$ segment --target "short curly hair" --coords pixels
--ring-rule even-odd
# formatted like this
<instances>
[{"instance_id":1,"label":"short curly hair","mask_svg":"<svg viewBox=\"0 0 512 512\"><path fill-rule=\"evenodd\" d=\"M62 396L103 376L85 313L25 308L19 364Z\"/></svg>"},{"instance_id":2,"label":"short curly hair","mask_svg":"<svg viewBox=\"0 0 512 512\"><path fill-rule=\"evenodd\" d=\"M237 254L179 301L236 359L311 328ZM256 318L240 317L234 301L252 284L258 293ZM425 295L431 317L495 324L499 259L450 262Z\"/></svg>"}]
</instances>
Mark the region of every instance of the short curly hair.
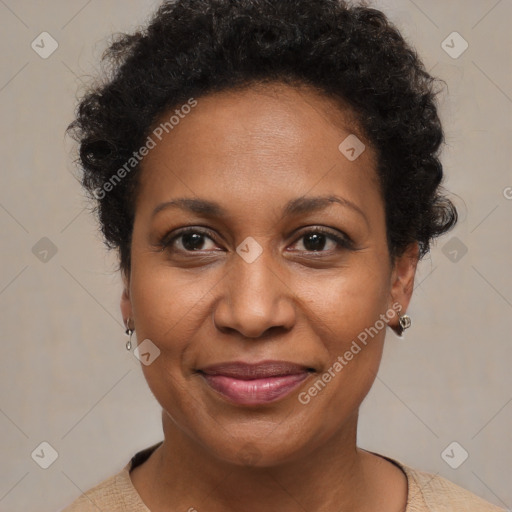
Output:
<instances>
[{"instance_id":1,"label":"short curly hair","mask_svg":"<svg viewBox=\"0 0 512 512\"><path fill-rule=\"evenodd\" d=\"M457 222L457 209L442 192L443 168L438 154L444 135L436 105L439 80L428 73L416 52L381 11L362 4L354 5L342 0L171 0L162 3L146 27L129 34L116 34L101 59L112 70L105 79L90 88L79 102L74 120L67 130L78 143L82 184L93 199L107 246L119 251L120 269L129 271L132 231L139 164L107 193L98 194L143 143L154 124L166 112L185 103L192 97L269 82L309 86L351 108L363 133L378 154L377 172L385 206L388 248L391 258L401 254L410 243L418 242L420 259L429 251L431 241L451 228Z\"/></svg>"}]
</instances>

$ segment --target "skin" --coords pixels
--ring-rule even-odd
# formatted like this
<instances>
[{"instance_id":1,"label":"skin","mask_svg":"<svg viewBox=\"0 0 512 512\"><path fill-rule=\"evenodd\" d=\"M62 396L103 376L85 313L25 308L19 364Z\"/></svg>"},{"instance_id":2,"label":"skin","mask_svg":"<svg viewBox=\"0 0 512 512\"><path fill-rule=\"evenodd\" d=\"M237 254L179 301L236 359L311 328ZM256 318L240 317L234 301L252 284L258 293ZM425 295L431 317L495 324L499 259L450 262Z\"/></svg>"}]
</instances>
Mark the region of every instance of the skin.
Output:
<instances>
[{"instance_id":1,"label":"skin","mask_svg":"<svg viewBox=\"0 0 512 512\"><path fill-rule=\"evenodd\" d=\"M131 480L146 505L154 512L195 509L213 512L230 510L331 511L405 511L408 481L400 469L385 459L356 447L358 409L373 384L379 366L386 332L385 327L305 406L298 401L298 394L305 391L349 348L353 340L398 302L406 312L411 296L418 257L418 245L412 244L392 263L387 246L383 199L377 181L375 152L360 132L350 111L315 91L277 83L200 97L197 105L144 159L139 182L131 252L131 269L123 273L124 289L121 301L122 317L133 319L138 343L149 338L162 352L149 366L141 365L150 389L162 407L164 442L146 462L131 472ZM195 369L222 362L240 361L287 360L316 369L294 392L277 402L256 406L234 405L208 387ZM351 202L361 211L333 202L319 210L283 216L283 206L292 199L333 194ZM165 208L153 215L156 206L179 197L213 200L226 210L225 217L196 213L177 208ZM165 248L159 245L164 237L187 225L209 230L194 252L181 236ZM328 235L315 253L308 236L319 226L353 240L352 248L339 247ZM367 148L355 161L349 161L337 148L349 134L356 134ZM235 250L248 237L253 237L263 249L260 257L248 264ZM396 314L388 323L396 328Z\"/></svg>"}]
</instances>

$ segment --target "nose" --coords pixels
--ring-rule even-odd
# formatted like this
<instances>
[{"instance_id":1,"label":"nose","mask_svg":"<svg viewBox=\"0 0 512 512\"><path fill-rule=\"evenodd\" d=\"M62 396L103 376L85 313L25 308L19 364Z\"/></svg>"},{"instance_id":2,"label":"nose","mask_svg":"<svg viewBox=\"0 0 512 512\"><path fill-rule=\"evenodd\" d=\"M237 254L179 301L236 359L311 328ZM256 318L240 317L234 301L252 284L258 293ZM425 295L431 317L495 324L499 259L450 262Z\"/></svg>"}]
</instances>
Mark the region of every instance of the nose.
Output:
<instances>
[{"instance_id":1,"label":"nose","mask_svg":"<svg viewBox=\"0 0 512 512\"><path fill-rule=\"evenodd\" d=\"M227 273L216 288L220 295L213 313L214 324L219 331L226 333L236 331L247 338L258 338L262 337L272 330L290 330L295 322L296 311L293 290L289 287L284 274L273 261L269 250L262 253L254 262L248 263L236 254L234 256L235 260Z\"/></svg>"}]
</instances>

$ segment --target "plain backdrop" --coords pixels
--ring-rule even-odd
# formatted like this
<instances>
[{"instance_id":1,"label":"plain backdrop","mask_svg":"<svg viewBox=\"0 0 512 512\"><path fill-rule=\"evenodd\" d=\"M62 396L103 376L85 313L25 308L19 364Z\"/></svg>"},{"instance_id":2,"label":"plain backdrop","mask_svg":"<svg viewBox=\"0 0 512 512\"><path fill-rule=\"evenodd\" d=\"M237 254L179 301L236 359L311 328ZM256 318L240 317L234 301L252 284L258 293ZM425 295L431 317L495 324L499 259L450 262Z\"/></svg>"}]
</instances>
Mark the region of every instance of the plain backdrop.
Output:
<instances>
[{"instance_id":1,"label":"plain backdrop","mask_svg":"<svg viewBox=\"0 0 512 512\"><path fill-rule=\"evenodd\" d=\"M99 59L111 33L131 30L146 21L159 2L150 0L49 0L45 2L0 0L1 45L0 114L2 120L0 210L1 241L0 300L2 344L0 358L0 512L47 512L60 510L87 489L121 469L135 452L162 439L160 408L145 383L138 359L124 349L126 338L119 309L121 288L114 254L107 252L74 175L73 144L64 134L84 82L97 73ZM372 5L385 11L422 56L428 70L448 83L440 105L447 143L443 153L447 188L453 193L461 218L456 229L439 240L419 268L413 301L409 310L414 323L402 341L389 331L379 376L361 408L359 446L395 458L411 466L440 475L505 508L512 508L512 371L512 271L512 180L510 142L512 138L511 30L512 0L375 0ZM58 458L46 470L39 466L36 454L49 449L43 442L51 444ZM454 442L447 452L459 461L466 451L469 457L455 470L441 454ZM47 59L40 56L54 44L45 31L59 46ZM46 38L36 51L30 44Z\"/></svg>"}]
</instances>

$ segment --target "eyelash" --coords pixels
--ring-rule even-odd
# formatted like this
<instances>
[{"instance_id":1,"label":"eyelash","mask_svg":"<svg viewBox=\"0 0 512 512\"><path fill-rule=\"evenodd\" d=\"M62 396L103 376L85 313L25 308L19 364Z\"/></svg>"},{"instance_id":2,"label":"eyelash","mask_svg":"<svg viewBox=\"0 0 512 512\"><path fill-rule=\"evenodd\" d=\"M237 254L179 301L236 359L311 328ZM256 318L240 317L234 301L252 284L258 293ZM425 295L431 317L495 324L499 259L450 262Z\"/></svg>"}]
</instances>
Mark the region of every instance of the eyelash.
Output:
<instances>
[{"instance_id":1,"label":"eyelash","mask_svg":"<svg viewBox=\"0 0 512 512\"><path fill-rule=\"evenodd\" d=\"M301 234L295 243L310 234L321 234L332 240L336 243L337 247L335 250L342 250L340 249L352 250L354 246L352 241L347 235L343 236L335 234L324 228L316 227ZM178 239L183 236L189 234L199 234L209 238L216 243L215 236L211 231L204 229L200 229L193 227L184 228L176 233L171 237L168 235L164 236L159 244L162 251L168 248ZM322 251L302 251L315 254L328 253L332 251L320 250ZM180 252L190 253L201 252L200 250L192 251L179 249Z\"/></svg>"}]
</instances>

